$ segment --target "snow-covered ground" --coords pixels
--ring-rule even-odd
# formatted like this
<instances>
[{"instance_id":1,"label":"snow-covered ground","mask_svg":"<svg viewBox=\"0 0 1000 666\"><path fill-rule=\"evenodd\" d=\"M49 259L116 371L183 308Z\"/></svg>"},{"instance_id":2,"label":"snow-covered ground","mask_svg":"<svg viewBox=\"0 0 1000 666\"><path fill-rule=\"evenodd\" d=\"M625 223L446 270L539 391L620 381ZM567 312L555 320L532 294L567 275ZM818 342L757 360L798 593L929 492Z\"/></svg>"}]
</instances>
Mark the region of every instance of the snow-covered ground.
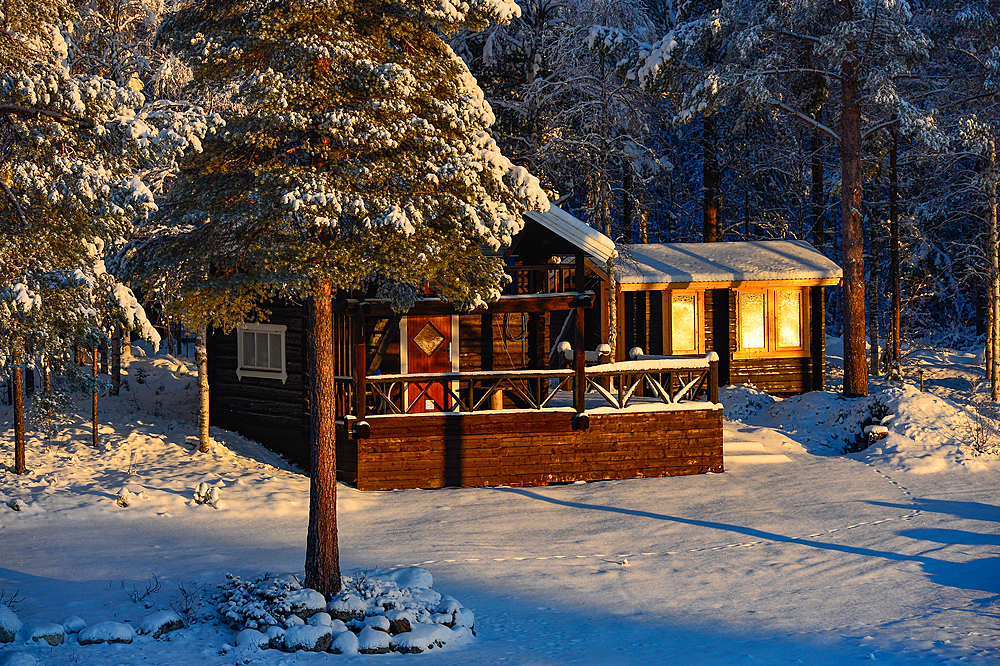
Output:
<instances>
[{"instance_id":1,"label":"snow-covered ground","mask_svg":"<svg viewBox=\"0 0 1000 666\"><path fill-rule=\"evenodd\" d=\"M413 659L434 664L850 664L865 660L894 664L996 664L1000 659L1000 459L974 455L973 386L982 375L971 354L928 350L920 353L928 391L874 383L869 401L847 401L830 392L774 401L739 387L723 393L730 419L725 426L726 472L721 474L538 487L361 492L339 488L340 544L345 573L419 566L432 572L435 591L455 597L475 613L477 637L412 657L235 651L235 632L225 625L199 621L157 639L139 635L131 645L80 645L76 633L60 646L19 641L0 645L0 665L31 655L42 664L285 664ZM27 476L0 469L0 589L28 630L75 615L91 626L110 620L137 628L158 610L196 617L228 573L250 578L260 572L302 572L308 497L308 480L265 449L232 433L213 431L216 444L209 455L195 452L195 382L190 361L158 356L136 359L129 368L129 392L101 400L102 446L93 450L86 417L74 420L51 445L29 438ZM888 410L888 436L866 451L841 456L844 438L853 438L875 399ZM0 464L13 464L9 408L0 410ZM217 487L217 505L194 503L195 488ZM122 487L129 489L129 507L117 503Z\"/></svg>"}]
</instances>

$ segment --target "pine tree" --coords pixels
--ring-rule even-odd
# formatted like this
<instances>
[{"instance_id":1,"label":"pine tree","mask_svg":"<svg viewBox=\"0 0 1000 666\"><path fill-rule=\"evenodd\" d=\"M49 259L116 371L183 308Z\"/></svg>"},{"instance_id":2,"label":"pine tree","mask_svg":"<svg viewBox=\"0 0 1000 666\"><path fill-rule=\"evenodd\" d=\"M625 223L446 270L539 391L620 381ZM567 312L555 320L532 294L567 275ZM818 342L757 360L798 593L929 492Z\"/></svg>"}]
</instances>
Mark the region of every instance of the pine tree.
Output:
<instances>
[{"instance_id":1,"label":"pine tree","mask_svg":"<svg viewBox=\"0 0 1000 666\"><path fill-rule=\"evenodd\" d=\"M226 125L197 167L177 184L183 195L165 218L167 223L193 225L185 241L211 269L210 279L222 284L232 280L271 286L276 293L308 298L312 426L312 476L305 584L326 594L338 591L341 586L336 528L336 471L333 404L331 300L335 292L375 284L402 309L414 301L424 283L460 307L473 307L498 298L505 275L497 251L521 229L523 211L549 205L535 178L503 157L487 131L495 117L466 66L439 37L465 26L476 30L517 15L519 9L508 0L438 5L413 1L388 4L318 0L269 3L206 0L189 5L166 23L164 33L191 56L200 91L231 91L234 106Z\"/></svg>"},{"instance_id":2,"label":"pine tree","mask_svg":"<svg viewBox=\"0 0 1000 666\"><path fill-rule=\"evenodd\" d=\"M169 105L149 104L139 91L94 74L77 74L71 69L72 25L80 17L66 0L41 0L34 2L3 3L0 7L0 256L0 289L10 293L32 293L38 299L29 312L12 308L0 314L0 328L9 333L0 345L0 363L20 364L29 350L38 355L72 342L88 344L100 335L100 316L86 278L94 276L93 247L105 246L129 236L134 224L156 209L153 197L141 174L154 167L173 164L186 149L197 149L207 129L204 114L195 109L179 109Z\"/></svg>"}]
</instances>

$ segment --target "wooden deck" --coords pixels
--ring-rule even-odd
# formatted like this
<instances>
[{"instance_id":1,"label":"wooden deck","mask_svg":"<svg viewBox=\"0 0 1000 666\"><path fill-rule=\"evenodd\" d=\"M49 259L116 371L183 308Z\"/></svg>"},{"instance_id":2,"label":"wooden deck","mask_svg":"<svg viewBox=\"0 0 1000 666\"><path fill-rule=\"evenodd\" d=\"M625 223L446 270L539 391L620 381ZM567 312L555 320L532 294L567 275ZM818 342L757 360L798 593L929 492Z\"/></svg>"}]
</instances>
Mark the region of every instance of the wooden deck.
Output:
<instances>
[{"instance_id":1,"label":"wooden deck","mask_svg":"<svg viewBox=\"0 0 1000 666\"><path fill-rule=\"evenodd\" d=\"M348 438L345 424L338 431L338 477L362 490L377 490L508 485L517 486L615 479L670 476L723 471L722 406L694 402L668 410L656 405L634 405L627 410L598 409L587 411L587 429L580 428L573 408L437 414L368 416L370 431L368 438Z\"/></svg>"}]
</instances>

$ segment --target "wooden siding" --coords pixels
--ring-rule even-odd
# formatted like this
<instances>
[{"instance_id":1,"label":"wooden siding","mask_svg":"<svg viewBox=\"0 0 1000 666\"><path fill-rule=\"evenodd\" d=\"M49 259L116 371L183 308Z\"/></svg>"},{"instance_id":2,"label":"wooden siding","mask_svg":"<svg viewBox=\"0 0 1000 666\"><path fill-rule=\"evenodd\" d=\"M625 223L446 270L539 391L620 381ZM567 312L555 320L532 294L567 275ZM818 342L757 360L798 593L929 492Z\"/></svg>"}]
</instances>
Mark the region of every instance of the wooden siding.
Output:
<instances>
[{"instance_id":1,"label":"wooden siding","mask_svg":"<svg viewBox=\"0 0 1000 666\"><path fill-rule=\"evenodd\" d=\"M382 416L367 418L372 434L366 439L347 441L345 428L338 429L343 441L338 446L338 474L341 480L355 484L359 490L525 485L681 475L723 471L722 436L722 412L716 408L678 411L635 411L589 414L589 429L574 431L571 411L555 411L422 415L418 417Z\"/></svg>"},{"instance_id":2,"label":"wooden siding","mask_svg":"<svg viewBox=\"0 0 1000 666\"><path fill-rule=\"evenodd\" d=\"M244 377L241 381L237 376L237 345L236 330L227 335L215 330L208 338L208 371L210 390L210 421L212 425L237 432L262 443L292 462L305 467L309 465L309 417L307 409L307 391L305 329L305 308L296 304L276 304L269 307L272 313L269 323L286 325L285 348L287 379L284 384L278 379Z\"/></svg>"}]
</instances>

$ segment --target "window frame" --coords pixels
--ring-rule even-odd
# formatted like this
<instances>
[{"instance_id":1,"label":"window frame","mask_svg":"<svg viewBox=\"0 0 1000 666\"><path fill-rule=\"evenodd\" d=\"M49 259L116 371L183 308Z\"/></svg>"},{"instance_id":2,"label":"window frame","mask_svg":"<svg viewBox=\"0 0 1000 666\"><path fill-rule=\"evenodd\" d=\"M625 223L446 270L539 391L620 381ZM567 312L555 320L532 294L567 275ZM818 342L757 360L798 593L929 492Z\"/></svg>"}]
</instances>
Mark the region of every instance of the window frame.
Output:
<instances>
[{"instance_id":1,"label":"window frame","mask_svg":"<svg viewBox=\"0 0 1000 666\"><path fill-rule=\"evenodd\" d=\"M699 356L705 354L705 330L704 307L705 294L704 290L688 289L670 289L662 291L662 346L664 350L664 355L675 356ZM675 351L673 347L673 298L675 296L694 296L695 302L694 324L695 328L695 349Z\"/></svg>"},{"instance_id":2,"label":"window frame","mask_svg":"<svg viewBox=\"0 0 1000 666\"><path fill-rule=\"evenodd\" d=\"M809 327L810 321L810 286L786 285L784 286L756 286L740 287L734 290L736 294L736 329L734 358L741 359L787 357L808 357L810 353ZM745 294L765 294L765 348L744 349L742 335L742 317L741 297ZM799 294L799 345L794 347L782 347L778 345L777 316L777 304L776 295L780 292L795 292Z\"/></svg>"},{"instance_id":3,"label":"window frame","mask_svg":"<svg viewBox=\"0 0 1000 666\"><path fill-rule=\"evenodd\" d=\"M280 379L283 385L287 382L286 349L286 337L287 325L265 324L242 322L237 327L237 365L236 374L239 381L246 377L272 379ZM244 366L244 339L243 334L247 332L261 333L280 336L280 344L281 356L280 369L267 370L257 366L248 367Z\"/></svg>"}]
</instances>

